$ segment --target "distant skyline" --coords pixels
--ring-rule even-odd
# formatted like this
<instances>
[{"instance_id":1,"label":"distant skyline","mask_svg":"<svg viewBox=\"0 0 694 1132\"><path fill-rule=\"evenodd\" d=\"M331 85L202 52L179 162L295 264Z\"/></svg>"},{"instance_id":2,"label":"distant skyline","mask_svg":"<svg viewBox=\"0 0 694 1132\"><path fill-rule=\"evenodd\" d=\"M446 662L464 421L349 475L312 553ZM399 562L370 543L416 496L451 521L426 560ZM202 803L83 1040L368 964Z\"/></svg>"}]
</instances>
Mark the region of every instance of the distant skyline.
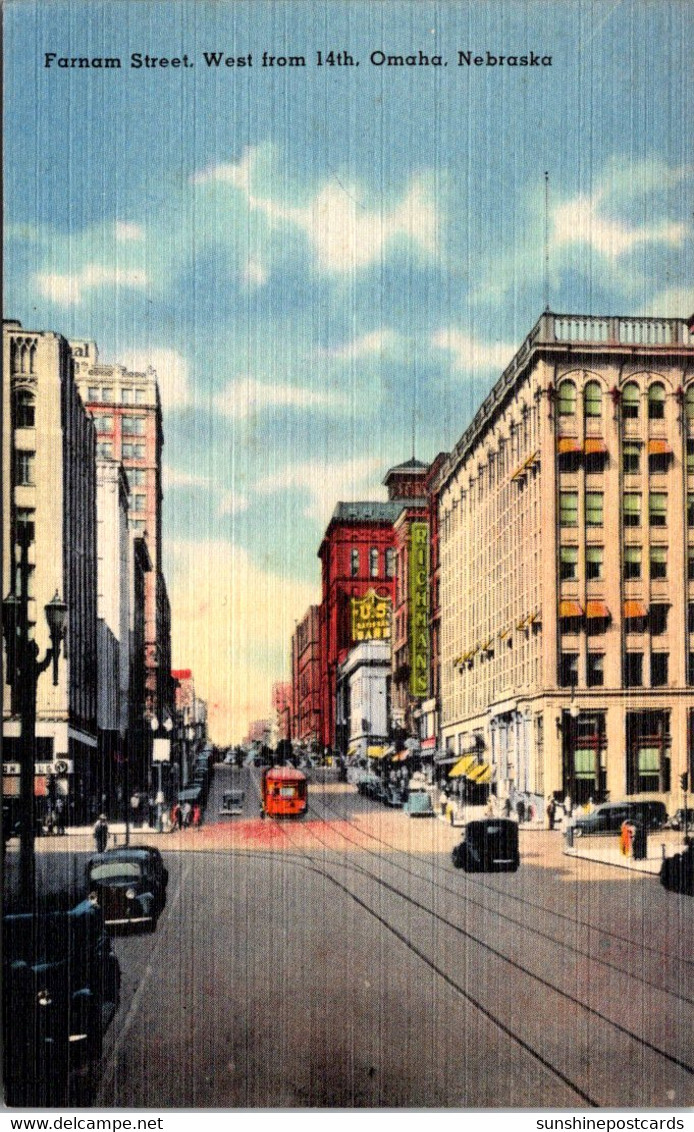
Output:
<instances>
[{"instance_id":1,"label":"distant skyline","mask_svg":"<svg viewBox=\"0 0 694 1132\"><path fill-rule=\"evenodd\" d=\"M291 632L321 591L317 547L336 501L386 497L380 483L388 468L411 456L414 412L417 458L427 461L453 445L545 306L566 313L687 316L694 312L692 164L688 131L694 84L690 58L691 6L673 0L425 3L193 2L11 0L5 6L5 314L29 327L97 341L102 361L158 370L164 413L164 569L172 606L174 668L192 668L198 694L209 701L211 738L223 743L241 739L249 721L271 715L271 683L288 678ZM120 58L121 68L45 66L47 52L58 58ZM387 66L374 54L439 56L446 65ZM552 60L544 66L491 65L486 58L533 53ZM133 53L188 60L188 66L130 67ZM262 67L262 53L304 59L306 66ZM360 65L316 65L331 50ZM211 51L235 59L234 66L206 64ZM459 51L482 57L483 65L458 65Z\"/></svg>"}]
</instances>

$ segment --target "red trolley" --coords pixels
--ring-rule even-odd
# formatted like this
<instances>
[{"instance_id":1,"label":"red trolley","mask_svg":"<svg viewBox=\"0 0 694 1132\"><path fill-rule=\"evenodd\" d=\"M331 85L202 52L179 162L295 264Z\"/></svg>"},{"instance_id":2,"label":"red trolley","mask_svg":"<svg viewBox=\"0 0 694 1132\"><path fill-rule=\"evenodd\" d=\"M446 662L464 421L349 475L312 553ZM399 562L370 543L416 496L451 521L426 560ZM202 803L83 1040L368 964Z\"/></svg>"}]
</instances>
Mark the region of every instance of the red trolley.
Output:
<instances>
[{"instance_id":1,"label":"red trolley","mask_svg":"<svg viewBox=\"0 0 694 1132\"><path fill-rule=\"evenodd\" d=\"M308 805L308 785L306 777L302 772L291 767L273 767L263 770L261 781L261 816L269 815L273 817L294 816L300 817L306 812Z\"/></svg>"}]
</instances>

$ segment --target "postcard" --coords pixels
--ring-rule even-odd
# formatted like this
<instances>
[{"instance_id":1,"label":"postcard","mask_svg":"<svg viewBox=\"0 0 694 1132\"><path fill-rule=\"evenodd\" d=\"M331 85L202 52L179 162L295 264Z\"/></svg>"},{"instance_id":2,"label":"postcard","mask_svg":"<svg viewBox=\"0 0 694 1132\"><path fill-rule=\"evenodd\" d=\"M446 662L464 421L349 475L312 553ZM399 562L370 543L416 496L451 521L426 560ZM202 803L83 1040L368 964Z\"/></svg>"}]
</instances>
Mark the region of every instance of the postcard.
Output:
<instances>
[{"instance_id":1,"label":"postcard","mask_svg":"<svg viewBox=\"0 0 694 1132\"><path fill-rule=\"evenodd\" d=\"M266 1112L479 1113L555 1128L583 1126L587 1109L622 1113L610 1127L681 1128L694 1100L694 333L691 3L666 0L6 0L4 23L3 668L3 1078L6 1110L142 1111L143 1122Z\"/></svg>"}]
</instances>

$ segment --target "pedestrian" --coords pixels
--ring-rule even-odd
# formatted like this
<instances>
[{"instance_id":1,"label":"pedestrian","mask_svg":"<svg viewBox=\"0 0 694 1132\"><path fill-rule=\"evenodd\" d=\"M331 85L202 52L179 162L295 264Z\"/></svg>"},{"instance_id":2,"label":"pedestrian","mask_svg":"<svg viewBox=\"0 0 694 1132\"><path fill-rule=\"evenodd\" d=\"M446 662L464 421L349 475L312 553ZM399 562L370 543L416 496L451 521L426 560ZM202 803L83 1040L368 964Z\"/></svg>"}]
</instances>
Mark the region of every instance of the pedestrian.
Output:
<instances>
[{"instance_id":1,"label":"pedestrian","mask_svg":"<svg viewBox=\"0 0 694 1132\"><path fill-rule=\"evenodd\" d=\"M192 821L193 827L197 829L201 827L202 821L202 816L201 809L198 803L195 803L192 810Z\"/></svg>"},{"instance_id":2,"label":"pedestrian","mask_svg":"<svg viewBox=\"0 0 694 1132\"><path fill-rule=\"evenodd\" d=\"M554 830L556 811L556 803L554 797L550 796L548 800L547 810L548 826L550 831Z\"/></svg>"},{"instance_id":3,"label":"pedestrian","mask_svg":"<svg viewBox=\"0 0 694 1132\"><path fill-rule=\"evenodd\" d=\"M108 835L109 831L106 816L102 812L97 820L94 827L94 836L96 847L98 853L103 853L106 848L108 840Z\"/></svg>"},{"instance_id":4,"label":"pedestrian","mask_svg":"<svg viewBox=\"0 0 694 1132\"><path fill-rule=\"evenodd\" d=\"M54 808L55 828L57 835L65 835L65 804L62 797L57 797Z\"/></svg>"},{"instance_id":5,"label":"pedestrian","mask_svg":"<svg viewBox=\"0 0 694 1132\"><path fill-rule=\"evenodd\" d=\"M503 807L504 816L509 819L511 815L512 807L510 797L506 797Z\"/></svg>"},{"instance_id":6,"label":"pedestrian","mask_svg":"<svg viewBox=\"0 0 694 1132\"><path fill-rule=\"evenodd\" d=\"M172 806L171 817L171 825L174 830L180 830L182 823L182 813L180 804L177 802Z\"/></svg>"},{"instance_id":7,"label":"pedestrian","mask_svg":"<svg viewBox=\"0 0 694 1132\"><path fill-rule=\"evenodd\" d=\"M131 797L130 802L132 813L132 822L135 827L141 824L140 805L140 796L136 791Z\"/></svg>"},{"instance_id":8,"label":"pedestrian","mask_svg":"<svg viewBox=\"0 0 694 1132\"><path fill-rule=\"evenodd\" d=\"M535 815L535 808L533 803L529 801L527 808L527 822L530 823L534 821Z\"/></svg>"},{"instance_id":9,"label":"pedestrian","mask_svg":"<svg viewBox=\"0 0 694 1132\"><path fill-rule=\"evenodd\" d=\"M564 799L564 803L563 803L565 818L570 819L572 815L572 801L570 796L568 792Z\"/></svg>"},{"instance_id":10,"label":"pedestrian","mask_svg":"<svg viewBox=\"0 0 694 1132\"><path fill-rule=\"evenodd\" d=\"M523 823L525 819L525 804L522 798L519 798L516 804L516 811L519 824Z\"/></svg>"},{"instance_id":11,"label":"pedestrian","mask_svg":"<svg viewBox=\"0 0 694 1132\"><path fill-rule=\"evenodd\" d=\"M184 828L188 828L190 824L191 819L192 809L190 802L186 801L183 806L182 811L182 824Z\"/></svg>"}]
</instances>

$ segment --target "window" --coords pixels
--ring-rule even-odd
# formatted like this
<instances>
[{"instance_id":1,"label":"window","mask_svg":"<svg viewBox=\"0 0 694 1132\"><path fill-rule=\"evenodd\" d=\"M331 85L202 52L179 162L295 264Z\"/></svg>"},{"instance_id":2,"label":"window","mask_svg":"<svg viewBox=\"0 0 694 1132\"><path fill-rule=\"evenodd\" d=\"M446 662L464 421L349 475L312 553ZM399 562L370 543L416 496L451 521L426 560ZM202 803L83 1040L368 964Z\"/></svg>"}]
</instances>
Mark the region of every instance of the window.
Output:
<instances>
[{"instance_id":1,"label":"window","mask_svg":"<svg viewBox=\"0 0 694 1132\"><path fill-rule=\"evenodd\" d=\"M604 683L604 654L600 653L589 653L587 659L587 683L588 687L602 687Z\"/></svg>"},{"instance_id":2,"label":"window","mask_svg":"<svg viewBox=\"0 0 694 1132\"><path fill-rule=\"evenodd\" d=\"M396 551L392 548L387 548L385 554L386 577L391 578L395 578L396 568Z\"/></svg>"},{"instance_id":3,"label":"window","mask_svg":"<svg viewBox=\"0 0 694 1132\"><path fill-rule=\"evenodd\" d=\"M27 545L35 541L35 511L32 509L18 509L15 516L15 538L16 544L20 546Z\"/></svg>"},{"instance_id":4,"label":"window","mask_svg":"<svg viewBox=\"0 0 694 1132\"><path fill-rule=\"evenodd\" d=\"M623 523L624 527L639 527L641 524L641 495L638 493L624 493L623 498Z\"/></svg>"},{"instance_id":5,"label":"window","mask_svg":"<svg viewBox=\"0 0 694 1132\"><path fill-rule=\"evenodd\" d=\"M371 548L369 552L369 573L371 578L377 578L379 575L379 552L377 548Z\"/></svg>"},{"instance_id":6,"label":"window","mask_svg":"<svg viewBox=\"0 0 694 1132\"><path fill-rule=\"evenodd\" d=\"M689 652L688 657L688 667L687 682L690 686L694 684L694 652Z\"/></svg>"},{"instance_id":7,"label":"window","mask_svg":"<svg viewBox=\"0 0 694 1132\"><path fill-rule=\"evenodd\" d=\"M667 686L668 682L669 654L662 652L657 652L652 654L651 659L651 687L660 687Z\"/></svg>"},{"instance_id":8,"label":"window","mask_svg":"<svg viewBox=\"0 0 694 1132\"><path fill-rule=\"evenodd\" d=\"M639 416L639 402L640 400L639 389L636 383L631 382L624 386L622 397L622 415L623 419L637 419Z\"/></svg>"},{"instance_id":9,"label":"window","mask_svg":"<svg viewBox=\"0 0 694 1132\"><path fill-rule=\"evenodd\" d=\"M146 473L144 469L138 469L130 468L126 471L128 483L131 488L145 485L145 481Z\"/></svg>"},{"instance_id":10,"label":"window","mask_svg":"<svg viewBox=\"0 0 694 1132\"><path fill-rule=\"evenodd\" d=\"M688 438L687 443L687 454L686 452L687 470L687 474L694 474L694 440Z\"/></svg>"},{"instance_id":11,"label":"window","mask_svg":"<svg viewBox=\"0 0 694 1132\"><path fill-rule=\"evenodd\" d=\"M577 492L571 491L560 491L560 525L563 527L575 527L578 523L578 496Z\"/></svg>"},{"instance_id":12,"label":"window","mask_svg":"<svg viewBox=\"0 0 694 1132\"><path fill-rule=\"evenodd\" d=\"M643 654L639 652L626 652L624 660L624 686L628 688L641 687L643 682Z\"/></svg>"},{"instance_id":13,"label":"window","mask_svg":"<svg viewBox=\"0 0 694 1132\"><path fill-rule=\"evenodd\" d=\"M664 386L658 383L655 383L649 387L648 394L648 416L649 420L660 420L664 419L665 399L665 391Z\"/></svg>"},{"instance_id":14,"label":"window","mask_svg":"<svg viewBox=\"0 0 694 1132\"><path fill-rule=\"evenodd\" d=\"M87 396L89 402L98 402L100 399L100 388L91 386L93 387L88 387L88 391Z\"/></svg>"},{"instance_id":15,"label":"window","mask_svg":"<svg viewBox=\"0 0 694 1132\"><path fill-rule=\"evenodd\" d=\"M585 521L587 526L603 526L603 492L586 492L585 499Z\"/></svg>"},{"instance_id":16,"label":"window","mask_svg":"<svg viewBox=\"0 0 694 1132\"><path fill-rule=\"evenodd\" d=\"M591 381L586 384L584 391L584 413L586 417L600 417L602 410L602 391L599 383L595 381Z\"/></svg>"},{"instance_id":17,"label":"window","mask_svg":"<svg viewBox=\"0 0 694 1132\"><path fill-rule=\"evenodd\" d=\"M21 450L15 451L15 483L19 486L31 486L35 484L35 453Z\"/></svg>"},{"instance_id":18,"label":"window","mask_svg":"<svg viewBox=\"0 0 694 1132\"><path fill-rule=\"evenodd\" d=\"M665 527L667 524L667 497L666 493L656 492L649 493L649 522L651 527Z\"/></svg>"},{"instance_id":19,"label":"window","mask_svg":"<svg viewBox=\"0 0 694 1132\"><path fill-rule=\"evenodd\" d=\"M141 404L145 403L145 390L141 388L136 388L134 391L135 397L135 401L137 404Z\"/></svg>"},{"instance_id":20,"label":"window","mask_svg":"<svg viewBox=\"0 0 694 1132\"><path fill-rule=\"evenodd\" d=\"M358 577L360 567L359 556L359 550L355 548L351 550L350 561L350 573L352 577Z\"/></svg>"},{"instance_id":21,"label":"window","mask_svg":"<svg viewBox=\"0 0 694 1132\"><path fill-rule=\"evenodd\" d=\"M688 580L694 580L694 547L687 547L687 562Z\"/></svg>"},{"instance_id":22,"label":"window","mask_svg":"<svg viewBox=\"0 0 694 1132\"><path fill-rule=\"evenodd\" d=\"M694 493L688 493L687 498L687 524L690 528L694 526Z\"/></svg>"},{"instance_id":23,"label":"window","mask_svg":"<svg viewBox=\"0 0 694 1132\"><path fill-rule=\"evenodd\" d=\"M574 687L577 685L578 671L578 653L562 653L560 660L560 686L565 687Z\"/></svg>"},{"instance_id":24,"label":"window","mask_svg":"<svg viewBox=\"0 0 694 1132\"><path fill-rule=\"evenodd\" d=\"M96 429L100 432L112 432L113 430L114 419L112 415L96 415L94 419Z\"/></svg>"},{"instance_id":25,"label":"window","mask_svg":"<svg viewBox=\"0 0 694 1132\"><path fill-rule=\"evenodd\" d=\"M655 603L650 605L649 614L649 625L650 631L653 636L661 635L667 631L667 621L669 606L661 603Z\"/></svg>"},{"instance_id":26,"label":"window","mask_svg":"<svg viewBox=\"0 0 694 1132\"><path fill-rule=\"evenodd\" d=\"M586 576L587 580L598 580L603 578L603 570L604 548L601 546L588 546L586 549Z\"/></svg>"},{"instance_id":27,"label":"window","mask_svg":"<svg viewBox=\"0 0 694 1132\"><path fill-rule=\"evenodd\" d=\"M123 387L121 391L121 400L123 404L129 404L133 403L133 391L131 388Z\"/></svg>"},{"instance_id":28,"label":"window","mask_svg":"<svg viewBox=\"0 0 694 1132\"><path fill-rule=\"evenodd\" d=\"M650 576L651 580L664 580L667 576L667 548L660 546L652 546L650 550Z\"/></svg>"},{"instance_id":29,"label":"window","mask_svg":"<svg viewBox=\"0 0 694 1132\"><path fill-rule=\"evenodd\" d=\"M576 580L578 572L578 548L574 546L560 546L560 580Z\"/></svg>"},{"instance_id":30,"label":"window","mask_svg":"<svg viewBox=\"0 0 694 1132\"><path fill-rule=\"evenodd\" d=\"M640 471L640 460L641 448L640 444L633 442L625 442L623 446L622 456L623 474L638 474Z\"/></svg>"},{"instance_id":31,"label":"window","mask_svg":"<svg viewBox=\"0 0 694 1132\"><path fill-rule=\"evenodd\" d=\"M124 435L143 436L145 431L145 420L143 417L129 416L127 415L122 417L122 429Z\"/></svg>"},{"instance_id":32,"label":"window","mask_svg":"<svg viewBox=\"0 0 694 1132\"><path fill-rule=\"evenodd\" d=\"M626 546L624 549L624 579L629 580L640 579L641 574L642 551L640 546Z\"/></svg>"},{"instance_id":33,"label":"window","mask_svg":"<svg viewBox=\"0 0 694 1132\"><path fill-rule=\"evenodd\" d=\"M132 529L137 532L143 532L145 528L145 521L142 519L132 519L130 524Z\"/></svg>"},{"instance_id":34,"label":"window","mask_svg":"<svg viewBox=\"0 0 694 1132\"><path fill-rule=\"evenodd\" d=\"M113 389L110 387L102 387L102 401L105 403L109 403L113 401Z\"/></svg>"},{"instance_id":35,"label":"window","mask_svg":"<svg viewBox=\"0 0 694 1132\"><path fill-rule=\"evenodd\" d=\"M655 791L668 792L670 788L670 750L671 746L669 712L645 711L647 712L626 712L627 773L626 792L630 794Z\"/></svg>"},{"instance_id":36,"label":"window","mask_svg":"<svg viewBox=\"0 0 694 1132\"><path fill-rule=\"evenodd\" d=\"M694 420L694 383L687 386L685 397L685 412L688 420Z\"/></svg>"},{"instance_id":37,"label":"window","mask_svg":"<svg viewBox=\"0 0 694 1132\"><path fill-rule=\"evenodd\" d=\"M559 387L558 394L558 406L559 414L563 416L575 414L576 408L576 387L573 381L568 380L562 382Z\"/></svg>"},{"instance_id":38,"label":"window","mask_svg":"<svg viewBox=\"0 0 694 1132\"><path fill-rule=\"evenodd\" d=\"M113 445L111 441L101 441L97 443L96 452L97 458L108 459L113 458Z\"/></svg>"},{"instance_id":39,"label":"window","mask_svg":"<svg viewBox=\"0 0 694 1132\"><path fill-rule=\"evenodd\" d=\"M136 494L132 496L132 509L137 512L144 511L146 504L146 496L143 494Z\"/></svg>"},{"instance_id":40,"label":"window","mask_svg":"<svg viewBox=\"0 0 694 1132\"><path fill-rule=\"evenodd\" d=\"M123 459L145 459L145 448L144 444L124 442L122 446L122 455Z\"/></svg>"},{"instance_id":41,"label":"window","mask_svg":"<svg viewBox=\"0 0 694 1132\"><path fill-rule=\"evenodd\" d=\"M15 428L35 428L35 402L34 395L28 390L20 389L16 391L14 400L15 406Z\"/></svg>"}]
</instances>

